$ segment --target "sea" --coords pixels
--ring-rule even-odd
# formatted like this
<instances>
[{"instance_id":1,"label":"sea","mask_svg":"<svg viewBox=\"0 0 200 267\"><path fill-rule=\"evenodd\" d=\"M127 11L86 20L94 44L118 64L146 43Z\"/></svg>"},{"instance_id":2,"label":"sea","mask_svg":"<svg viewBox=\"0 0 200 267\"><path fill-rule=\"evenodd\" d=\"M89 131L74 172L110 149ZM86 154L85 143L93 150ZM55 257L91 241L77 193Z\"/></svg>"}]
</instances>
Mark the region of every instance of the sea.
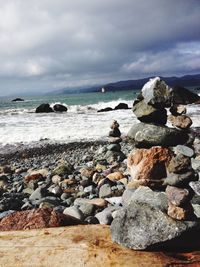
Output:
<instances>
[{"instance_id":1,"label":"sea","mask_svg":"<svg viewBox=\"0 0 200 267\"><path fill-rule=\"evenodd\" d=\"M41 141L66 143L83 141L106 140L113 120L117 120L120 125L120 129L123 135L126 135L131 126L138 122L131 109L125 110L115 110L107 112L96 112L100 109L108 107L114 108L116 106L120 103L126 103L131 108L134 100L136 97L139 91L123 91L100 93L102 92L92 93L69 94L52 96L40 96L28 97L18 96L25 100L22 102L12 102L12 98L0 98L0 147L11 144L24 144ZM68 110L69 111L61 113L57 112L53 113L35 113L35 109L42 103L48 103L52 106L57 103L67 106ZM187 110L193 121L193 126L198 128L200 117L200 105L189 105Z\"/></svg>"}]
</instances>

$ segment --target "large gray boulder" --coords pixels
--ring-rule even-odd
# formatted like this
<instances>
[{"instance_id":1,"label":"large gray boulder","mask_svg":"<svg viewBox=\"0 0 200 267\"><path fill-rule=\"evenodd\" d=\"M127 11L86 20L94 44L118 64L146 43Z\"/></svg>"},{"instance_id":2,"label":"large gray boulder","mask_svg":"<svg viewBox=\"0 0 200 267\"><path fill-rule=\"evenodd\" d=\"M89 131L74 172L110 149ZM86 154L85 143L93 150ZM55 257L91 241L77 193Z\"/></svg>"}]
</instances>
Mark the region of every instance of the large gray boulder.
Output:
<instances>
[{"instance_id":1,"label":"large gray boulder","mask_svg":"<svg viewBox=\"0 0 200 267\"><path fill-rule=\"evenodd\" d=\"M155 146L162 146L164 147L175 146L179 144L183 144L186 143L189 138L188 134L182 131L180 131L176 129L167 127L167 126L158 125L143 123L139 123L132 126L127 135L128 137L134 141L137 147L150 148L148 147Z\"/></svg>"},{"instance_id":2,"label":"large gray boulder","mask_svg":"<svg viewBox=\"0 0 200 267\"><path fill-rule=\"evenodd\" d=\"M133 249L139 250L143 250L148 248L169 247L183 248L188 246L193 245L198 242L198 238L199 224L197 221L182 221L174 220L166 214L165 208L160 208L165 206L155 203L165 203L161 199L159 195L152 191L153 192L148 192L147 202L141 194L145 192L145 189L140 189L140 191L136 190L136 197L134 197L134 192L129 204L120 209L120 211L115 214L115 217L111 225L111 232L112 240L117 243L126 247ZM195 235L196 239L191 233L192 229L196 231ZM182 237L184 241L179 242ZM189 243L191 242L190 238L192 238L193 243Z\"/></svg>"}]
</instances>

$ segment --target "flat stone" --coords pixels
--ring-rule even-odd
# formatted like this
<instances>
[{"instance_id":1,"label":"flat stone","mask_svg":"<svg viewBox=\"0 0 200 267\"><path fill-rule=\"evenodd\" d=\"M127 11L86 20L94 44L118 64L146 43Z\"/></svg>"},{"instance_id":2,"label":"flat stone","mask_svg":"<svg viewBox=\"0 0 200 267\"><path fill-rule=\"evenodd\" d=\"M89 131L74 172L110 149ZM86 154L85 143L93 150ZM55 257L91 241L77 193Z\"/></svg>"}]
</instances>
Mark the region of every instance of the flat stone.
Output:
<instances>
[{"instance_id":1,"label":"flat stone","mask_svg":"<svg viewBox=\"0 0 200 267\"><path fill-rule=\"evenodd\" d=\"M107 150L114 151L119 151L117 152L121 151L121 147L120 144L111 144L107 146Z\"/></svg>"},{"instance_id":2,"label":"flat stone","mask_svg":"<svg viewBox=\"0 0 200 267\"><path fill-rule=\"evenodd\" d=\"M150 148L148 147L155 146L159 146L168 147L186 143L189 138L188 134L179 130L165 126L150 124L144 123L140 122L142 123L135 124L129 131L127 135L130 139L134 141L137 147Z\"/></svg>"},{"instance_id":3,"label":"flat stone","mask_svg":"<svg viewBox=\"0 0 200 267\"><path fill-rule=\"evenodd\" d=\"M179 153L185 156L189 157L193 157L194 155L194 151L193 149L183 145L177 145L174 149L175 153L177 154Z\"/></svg>"}]
</instances>

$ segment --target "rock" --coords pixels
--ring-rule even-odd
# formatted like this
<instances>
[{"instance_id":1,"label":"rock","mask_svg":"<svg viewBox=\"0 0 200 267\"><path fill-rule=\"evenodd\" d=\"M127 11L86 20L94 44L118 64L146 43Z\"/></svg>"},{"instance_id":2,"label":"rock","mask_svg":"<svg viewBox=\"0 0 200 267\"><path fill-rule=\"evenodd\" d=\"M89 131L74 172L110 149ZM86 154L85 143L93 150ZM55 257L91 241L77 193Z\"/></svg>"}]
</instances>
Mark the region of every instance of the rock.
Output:
<instances>
[{"instance_id":1,"label":"rock","mask_svg":"<svg viewBox=\"0 0 200 267\"><path fill-rule=\"evenodd\" d=\"M109 184L105 184L101 186L99 192L99 197L101 198L110 197L112 194L111 186Z\"/></svg>"},{"instance_id":2,"label":"rock","mask_svg":"<svg viewBox=\"0 0 200 267\"><path fill-rule=\"evenodd\" d=\"M164 179L163 184L164 185L169 185L173 186L182 187L188 186L189 182L192 181L197 181L199 177L198 176L194 171L195 170L188 170L187 172L180 174L174 173L170 173L166 176L168 177Z\"/></svg>"},{"instance_id":3,"label":"rock","mask_svg":"<svg viewBox=\"0 0 200 267\"><path fill-rule=\"evenodd\" d=\"M13 213L13 212L17 212L14 210L7 210L9 211L0 212L0 220L9 215Z\"/></svg>"},{"instance_id":4,"label":"rock","mask_svg":"<svg viewBox=\"0 0 200 267\"><path fill-rule=\"evenodd\" d=\"M174 149L175 153L177 154L179 153L185 156L190 157L190 158L194 156L194 151L193 149L183 145L177 145Z\"/></svg>"},{"instance_id":5,"label":"rock","mask_svg":"<svg viewBox=\"0 0 200 267\"><path fill-rule=\"evenodd\" d=\"M160 179L161 181L159 188L161 184L162 186L162 178L168 177L167 176L166 167L169 163L169 162L173 155L172 151L166 148L158 147L153 147L150 149L140 149L134 150L129 154L127 162L127 166L131 175L133 183L135 180L139 180L142 182L138 184L141 185L151 185L147 182L150 180L158 180L158 185Z\"/></svg>"},{"instance_id":6,"label":"rock","mask_svg":"<svg viewBox=\"0 0 200 267\"><path fill-rule=\"evenodd\" d=\"M120 137L110 137L108 141L110 144L118 144L123 141L122 140Z\"/></svg>"},{"instance_id":7,"label":"rock","mask_svg":"<svg viewBox=\"0 0 200 267\"><path fill-rule=\"evenodd\" d=\"M164 212L158 208L146 203L144 203L141 201L132 201L128 206L123 208L118 212L113 221L111 225L111 232L112 240L117 243L126 247L133 249L139 250L143 250L148 248L152 248L156 245L161 247L163 249L169 245L166 241L171 240L171 247L176 246L176 248L180 247L183 243L179 241L175 242L182 235L190 232L191 229L197 228L198 224L197 222L187 221L178 221L171 218Z\"/></svg>"},{"instance_id":8,"label":"rock","mask_svg":"<svg viewBox=\"0 0 200 267\"><path fill-rule=\"evenodd\" d=\"M49 173L49 170L44 168L44 169L35 170L31 170L27 172L31 175L40 174L44 177L47 177Z\"/></svg>"},{"instance_id":9,"label":"rock","mask_svg":"<svg viewBox=\"0 0 200 267\"><path fill-rule=\"evenodd\" d=\"M119 129L117 128L115 128L109 132L109 136L112 137L120 137L121 135L121 133Z\"/></svg>"},{"instance_id":10,"label":"rock","mask_svg":"<svg viewBox=\"0 0 200 267\"><path fill-rule=\"evenodd\" d=\"M192 158L191 160L192 168L195 170L200 171L200 160L195 158L196 159Z\"/></svg>"},{"instance_id":11,"label":"rock","mask_svg":"<svg viewBox=\"0 0 200 267\"><path fill-rule=\"evenodd\" d=\"M95 198L90 200L89 199L89 203L94 205L95 206L99 208L105 208L107 205L108 204L106 200L102 198Z\"/></svg>"},{"instance_id":12,"label":"rock","mask_svg":"<svg viewBox=\"0 0 200 267\"><path fill-rule=\"evenodd\" d=\"M53 110L48 103L46 104L42 104L36 108L36 113L49 113L53 112Z\"/></svg>"},{"instance_id":13,"label":"rock","mask_svg":"<svg viewBox=\"0 0 200 267\"><path fill-rule=\"evenodd\" d=\"M115 106L114 110L125 109L129 109L128 105L125 103L120 103L116 106Z\"/></svg>"},{"instance_id":14,"label":"rock","mask_svg":"<svg viewBox=\"0 0 200 267\"><path fill-rule=\"evenodd\" d=\"M200 181L191 181L189 184L190 187L192 188L196 195L200 196Z\"/></svg>"},{"instance_id":15,"label":"rock","mask_svg":"<svg viewBox=\"0 0 200 267\"><path fill-rule=\"evenodd\" d=\"M56 104L53 106L53 110L57 112L66 112L68 110L66 106L60 104Z\"/></svg>"},{"instance_id":16,"label":"rock","mask_svg":"<svg viewBox=\"0 0 200 267\"><path fill-rule=\"evenodd\" d=\"M89 203L83 203L82 205L78 206L82 213L83 213L84 217L87 217L93 215L95 210L95 206L93 204Z\"/></svg>"},{"instance_id":17,"label":"rock","mask_svg":"<svg viewBox=\"0 0 200 267\"><path fill-rule=\"evenodd\" d=\"M158 77L151 79L143 86L142 91L142 95L146 103L152 105L156 107L169 107L171 106L172 98L172 89L163 81Z\"/></svg>"},{"instance_id":18,"label":"rock","mask_svg":"<svg viewBox=\"0 0 200 267\"><path fill-rule=\"evenodd\" d=\"M169 184L166 188L166 192L165 190L168 199L170 203L176 206L181 206L185 204L191 200L192 196L191 192L188 191L190 190L175 187L173 186L169 186Z\"/></svg>"},{"instance_id":19,"label":"rock","mask_svg":"<svg viewBox=\"0 0 200 267\"><path fill-rule=\"evenodd\" d=\"M59 184L62 180L62 178L58 175L54 175L52 178L52 183L57 184Z\"/></svg>"},{"instance_id":20,"label":"rock","mask_svg":"<svg viewBox=\"0 0 200 267\"><path fill-rule=\"evenodd\" d=\"M169 111L170 111L172 115L176 116L179 115L186 114L187 111L185 106L183 105L172 105L174 106L170 107Z\"/></svg>"},{"instance_id":21,"label":"rock","mask_svg":"<svg viewBox=\"0 0 200 267\"><path fill-rule=\"evenodd\" d=\"M175 205L170 202L169 201L169 205L167 214L172 218L178 220L188 220L194 218L194 211L192 205L189 203L185 205L180 207Z\"/></svg>"},{"instance_id":22,"label":"rock","mask_svg":"<svg viewBox=\"0 0 200 267\"><path fill-rule=\"evenodd\" d=\"M135 190L126 189L123 194L122 197L123 206L128 206L131 202L132 201L139 201L143 203L148 204L159 209L163 211L167 211L168 206L168 202L166 194L163 192L157 192L150 189L149 187L142 186Z\"/></svg>"},{"instance_id":23,"label":"rock","mask_svg":"<svg viewBox=\"0 0 200 267\"><path fill-rule=\"evenodd\" d=\"M88 216L84 221L89 224L99 224L99 222L97 218L93 216Z\"/></svg>"},{"instance_id":24,"label":"rock","mask_svg":"<svg viewBox=\"0 0 200 267\"><path fill-rule=\"evenodd\" d=\"M72 173L74 169L72 165L70 163L67 162L59 164L53 171L53 174L56 175L62 176L66 174L68 175Z\"/></svg>"},{"instance_id":25,"label":"rock","mask_svg":"<svg viewBox=\"0 0 200 267\"><path fill-rule=\"evenodd\" d=\"M194 103L199 101L200 100L200 96L199 98L198 94L194 93L187 89L183 87L179 86L174 86L173 89L173 103L178 105L181 104L185 105Z\"/></svg>"},{"instance_id":26,"label":"rock","mask_svg":"<svg viewBox=\"0 0 200 267\"><path fill-rule=\"evenodd\" d=\"M122 196L117 196L119 197L115 197L105 198L106 201L112 205L116 205L121 206L122 204Z\"/></svg>"},{"instance_id":27,"label":"rock","mask_svg":"<svg viewBox=\"0 0 200 267\"><path fill-rule=\"evenodd\" d=\"M126 157L124 153L120 151L121 152L113 151L107 151L105 155L106 156L104 156L108 163L112 163L117 161L118 162L122 162Z\"/></svg>"},{"instance_id":28,"label":"rock","mask_svg":"<svg viewBox=\"0 0 200 267\"><path fill-rule=\"evenodd\" d=\"M67 207L63 212L63 214L73 217L81 221L84 219L84 215L80 209L77 207L73 206L71 207Z\"/></svg>"},{"instance_id":29,"label":"rock","mask_svg":"<svg viewBox=\"0 0 200 267\"><path fill-rule=\"evenodd\" d=\"M71 225L75 225L80 224L80 221L73 218L60 213L56 213L56 212L49 209L35 209L31 210L15 212L3 218L0 222L0 231L22 230L33 229L45 228L50 227L54 227Z\"/></svg>"},{"instance_id":30,"label":"rock","mask_svg":"<svg viewBox=\"0 0 200 267\"><path fill-rule=\"evenodd\" d=\"M191 164L191 160L190 158L185 156L182 154L178 154L174 156L173 156L169 163L167 167L168 172L173 173L183 173L188 171L189 168L190 170Z\"/></svg>"},{"instance_id":31,"label":"rock","mask_svg":"<svg viewBox=\"0 0 200 267\"><path fill-rule=\"evenodd\" d=\"M165 125L167 121L167 112L164 108L162 109L157 109L151 105L146 104L144 100L140 101L139 100L135 100L133 104L133 109L132 107L133 112L139 121L149 123L154 123L158 124Z\"/></svg>"},{"instance_id":32,"label":"rock","mask_svg":"<svg viewBox=\"0 0 200 267\"><path fill-rule=\"evenodd\" d=\"M95 169L92 167L84 167L80 169L81 176L84 177L91 179L92 179L93 176L95 172Z\"/></svg>"},{"instance_id":33,"label":"rock","mask_svg":"<svg viewBox=\"0 0 200 267\"><path fill-rule=\"evenodd\" d=\"M171 122L172 126L177 127L181 129L187 129L191 127L189 126L191 126L193 122L192 122L191 118L185 115L181 115L175 116L171 115L169 116L168 117L169 121Z\"/></svg>"},{"instance_id":34,"label":"rock","mask_svg":"<svg viewBox=\"0 0 200 267\"><path fill-rule=\"evenodd\" d=\"M108 174L107 177L109 179L112 181L119 181L119 180L124 178L124 176L122 172L115 172Z\"/></svg>"},{"instance_id":35,"label":"rock","mask_svg":"<svg viewBox=\"0 0 200 267\"><path fill-rule=\"evenodd\" d=\"M98 220L100 224L110 225L113 219L112 214L112 212L118 209L119 208L115 207L109 206L111 207L108 207L102 211L96 214L95 216Z\"/></svg>"},{"instance_id":36,"label":"rock","mask_svg":"<svg viewBox=\"0 0 200 267\"><path fill-rule=\"evenodd\" d=\"M25 100L21 98L16 98L11 101L13 102L23 102Z\"/></svg>"},{"instance_id":37,"label":"rock","mask_svg":"<svg viewBox=\"0 0 200 267\"><path fill-rule=\"evenodd\" d=\"M114 110L110 107L106 107L106 108L98 110L97 112L106 112Z\"/></svg>"},{"instance_id":38,"label":"rock","mask_svg":"<svg viewBox=\"0 0 200 267\"><path fill-rule=\"evenodd\" d=\"M38 187L30 196L29 199L32 201L39 200L46 196L47 192L46 194L46 189L42 187Z\"/></svg>"},{"instance_id":39,"label":"rock","mask_svg":"<svg viewBox=\"0 0 200 267\"><path fill-rule=\"evenodd\" d=\"M138 147L141 147L148 148L152 146L162 146L164 147L175 146L179 144L183 144L187 141L189 137L188 137L187 133L180 131L176 129L167 127L165 126L142 123L139 123L132 126L127 135L128 137L134 141Z\"/></svg>"},{"instance_id":40,"label":"rock","mask_svg":"<svg viewBox=\"0 0 200 267\"><path fill-rule=\"evenodd\" d=\"M107 146L107 150L120 152L121 151L121 147L120 144L111 144Z\"/></svg>"},{"instance_id":41,"label":"rock","mask_svg":"<svg viewBox=\"0 0 200 267\"><path fill-rule=\"evenodd\" d=\"M32 181L37 182L45 179L44 178L40 173L36 173L38 174L29 175L25 176L24 179L25 182L28 183Z\"/></svg>"}]
</instances>

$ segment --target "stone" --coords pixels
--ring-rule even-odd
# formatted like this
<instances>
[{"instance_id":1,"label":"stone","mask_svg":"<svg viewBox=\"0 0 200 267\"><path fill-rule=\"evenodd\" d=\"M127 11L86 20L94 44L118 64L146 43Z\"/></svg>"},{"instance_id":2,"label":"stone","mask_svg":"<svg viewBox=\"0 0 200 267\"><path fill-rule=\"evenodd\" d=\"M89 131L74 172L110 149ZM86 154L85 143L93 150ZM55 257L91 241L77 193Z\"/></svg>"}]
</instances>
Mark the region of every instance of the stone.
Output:
<instances>
[{"instance_id":1,"label":"stone","mask_svg":"<svg viewBox=\"0 0 200 267\"><path fill-rule=\"evenodd\" d=\"M112 214L112 212L120 208L118 207L116 207L110 206L106 208L102 211L96 214L95 216L98 220L100 224L110 225L113 219Z\"/></svg>"},{"instance_id":2,"label":"stone","mask_svg":"<svg viewBox=\"0 0 200 267\"><path fill-rule=\"evenodd\" d=\"M194 103L199 101L200 100L200 96L199 98L198 94L194 93L188 89L185 88L180 86L175 86L171 89L173 89L173 104L180 104L185 105Z\"/></svg>"},{"instance_id":3,"label":"stone","mask_svg":"<svg viewBox=\"0 0 200 267\"><path fill-rule=\"evenodd\" d=\"M84 221L89 224L99 224L99 222L97 218L93 216L88 216L87 219L86 217Z\"/></svg>"},{"instance_id":4,"label":"stone","mask_svg":"<svg viewBox=\"0 0 200 267\"><path fill-rule=\"evenodd\" d=\"M156 107L170 107L172 102L172 89L163 81L158 77L156 77L151 79L143 86L143 87L141 92L145 102Z\"/></svg>"},{"instance_id":5,"label":"stone","mask_svg":"<svg viewBox=\"0 0 200 267\"><path fill-rule=\"evenodd\" d=\"M84 219L84 215L80 209L77 207L73 206L71 207L67 207L63 212L63 214L73 217L81 221Z\"/></svg>"},{"instance_id":6,"label":"stone","mask_svg":"<svg viewBox=\"0 0 200 267\"><path fill-rule=\"evenodd\" d=\"M164 179L163 184L164 186L169 185L173 186L182 187L188 186L189 182L192 181L197 181L199 177L198 176L196 172L195 174L195 171L191 169L186 172L181 174L174 173L170 173L166 176L168 177Z\"/></svg>"},{"instance_id":7,"label":"stone","mask_svg":"<svg viewBox=\"0 0 200 267\"><path fill-rule=\"evenodd\" d=\"M0 222L0 231L22 230L33 229L45 228L50 227L56 227L61 226L74 225L81 224L81 222L69 216L53 211L50 209L35 209L31 210L21 211L15 212L3 218Z\"/></svg>"},{"instance_id":8,"label":"stone","mask_svg":"<svg viewBox=\"0 0 200 267\"><path fill-rule=\"evenodd\" d=\"M115 106L114 110L125 109L129 109L128 105L125 103L120 103L116 106Z\"/></svg>"},{"instance_id":9,"label":"stone","mask_svg":"<svg viewBox=\"0 0 200 267\"><path fill-rule=\"evenodd\" d=\"M133 184L135 180L141 180L142 183L139 182L139 185L149 185L149 183L155 184L154 183L154 181L148 181L151 180L155 180L155 182L161 180L161 185L162 183L162 178L168 177L167 176L166 168L169 163L169 162L173 155L173 153L171 150L157 146L158 147L153 147L149 149L138 149L134 150L129 154L127 162L127 166L131 176Z\"/></svg>"},{"instance_id":10,"label":"stone","mask_svg":"<svg viewBox=\"0 0 200 267\"><path fill-rule=\"evenodd\" d=\"M195 158L196 159L192 158L191 161L192 168L195 170L200 171L200 160Z\"/></svg>"},{"instance_id":11,"label":"stone","mask_svg":"<svg viewBox=\"0 0 200 267\"><path fill-rule=\"evenodd\" d=\"M175 153L177 154L179 153L185 156L190 157L190 158L194 156L194 150L191 148L187 146L183 145L177 145L174 149Z\"/></svg>"},{"instance_id":12,"label":"stone","mask_svg":"<svg viewBox=\"0 0 200 267\"><path fill-rule=\"evenodd\" d=\"M93 174L95 173L95 169L92 167L84 167L80 169L81 176L84 177L91 179L92 179Z\"/></svg>"},{"instance_id":13,"label":"stone","mask_svg":"<svg viewBox=\"0 0 200 267\"><path fill-rule=\"evenodd\" d=\"M47 177L49 173L49 170L44 168L45 169L34 170L30 170L27 172L31 175L40 174L44 177Z\"/></svg>"},{"instance_id":14,"label":"stone","mask_svg":"<svg viewBox=\"0 0 200 267\"><path fill-rule=\"evenodd\" d=\"M30 196L29 199L32 201L39 200L46 196L46 189L42 187L38 187Z\"/></svg>"},{"instance_id":15,"label":"stone","mask_svg":"<svg viewBox=\"0 0 200 267\"><path fill-rule=\"evenodd\" d=\"M170 111L172 115L176 116L179 115L186 114L187 111L185 106L183 105L174 105L170 107L169 111Z\"/></svg>"},{"instance_id":16,"label":"stone","mask_svg":"<svg viewBox=\"0 0 200 267\"><path fill-rule=\"evenodd\" d=\"M97 112L106 112L114 110L110 107L106 107L106 108L98 110Z\"/></svg>"},{"instance_id":17,"label":"stone","mask_svg":"<svg viewBox=\"0 0 200 267\"><path fill-rule=\"evenodd\" d=\"M21 98L20 98L16 98L11 101L13 102L21 102L25 100Z\"/></svg>"},{"instance_id":18,"label":"stone","mask_svg":"<svg viewBox=\"0 0 200 267\"><path fill-rule=\"evenodd\" d=\"M9 215L13 213L13 212L17 212L14 210L7 210L9 211L0 212L0 220Z\"/></svg>"},{"instance_id":19,"label":"stone","mask_svg":"<svg viewBox=\"0 0 200 267\"><path fill-rule=\"evenodd\" d=\"M52 183L57 184L59 184L62 180L61 176L57 175L54 175L51 180L52 180Z\"/></svg>"},{"instance_id":20,"label":"stone","mask_svg":"<svg viewBox=\"0 0 200 267\"><path fill-rule=\"evenodd\" d=\"M114 151L119 151L117 152L121 151L121 147L120 144L111 144L107 146L107 150Z\"/></svg>"},{"instance_id":21,"label":"stone","mask_svg":"<svg viewBox=\"0 0 200 267\"><path fill-rule=\"evenodd\" d=\"M112 240L117 243L126 247L137 250L143 250L149 248L159 247L163 249L170 244L166 242L171 240L170 247L176 246L177 250L183 243L177 240L177 239L184 235L189 234L191 229L198 229L199 223L192 221L180 221L174 220L167 215L166 212L161 211L160 209L149 204L137 200L131 202L128 206L121 208L120 212L118 212L111 224L111 232Z\"/></svg>"},{"instance_id":22,"label":"stone","mask_svg":"<svg viewBox=\"0 0 200 267\"><path fill-rule=\"evenodd\" d=\"M66 106L60 104L56 104L53 106L53 110L57 112L66 112L68 110Z\"/></svg>"},{"instance_id":23,"label":"stone","mask_svg":"<svg viewBox=\"0 0 200 267\"><path fill-rule=\"evenodd\" d=\"M105 198L106 201L112 205L117 205L121 206L122 204L122 196L117 196L119 197L115 197Z\"/></svg>"},{"instance_id":24,"label":"stone","mask_svg":"<svg viewBox=\"0 0 200 267\"><path fill-rule=\"evenodd\" d=\"M78 206L82 213L83 213L84 217L87 217L93 215L95 210L95 206L93 204L89 203L85 203L87 202L83 203L82 205Z\"/></svg>"},{"instance_id":25,"label":"stone","mask_svg":"<svg viewBox=\"0 0 200 267\"><path fill-rule=\"evenodd\" d=\"M119 180L124 178L124 177L123 173L118 171L119 172L114 172L107 175L107 178L112 181L119 181Z\"/></svg>"},{"instance_id":26,"label":"stone","mask_svg":"<svg viewBox=\"0 0 200 267\"><path fill-rule=\"evenodd\" d=\"M173 186L169 186L169 184L166 188L166 192L165 190L168 199L170 203L176 206L181 206L187 203L191 200L192 196L191 192L189 190L182 188L178 188Z\"/></svg>"},{"instance_id":27,"label":"stone","mask_svg":"<svg viewBox=\"0 0 200 267\"><path fill-rule=\"evenodd\" d=\"M112 163L117 161L118 162L122 162L126 157L124 153L120 151L121 152L115 151L107 151L105 155L106 156L104 156L108 163Z\"/></svg>"},{"instance_id":28,"label":"stone","mask_svg":"<svg viewBox=\"0 0 200 267\"><path fill-rule=\"evenodd\" d=\"M167 167L167 171L171 173L183 173L189 171L187 170L191 168L191 160L190 158L185 156L182 154L178 154L174 156L173 156L169 163Z\"/></svg>"},{"instance_id":29,"label":"stone","mask_svg":"<svg viewBox=\"0 0 200 267\"><path fill-rule=\"evenodd\" d=\"M43 174L37 173L36 174L30 175L25 176L24 179L25 182L28 183L32 181L36 181L37 182L45 179L44 178L42 175Z\"/></svg>"},{"instance_id":30,"label":"stone","mask_svg":"<svg viewBox=\"0 0 200 267\"><path fill-rule=\"evenodd\" d=\"M72 165L70 163L66 162L64 163L62 163L57 166L53 171L53 174L56 175L62 176L66 174L67 175L71 174L72 173L74 169Z\"/></svg>"},{"instance_id":31,"label":"stone","mask_svg":"<svg viewBox=\"0 0 200 267\"><path fill-rule=\"evenodd\" d=\"M122 138L118 137L109 137L108 142L111 144L120 144L118 143L122 142Z\"/></svg>"},{"instance_id":32,"label":"stone","mask_svg":"<svg viewBox=\"0 0 200 267\"><path fill-rule=\"evenodd\" d=\"M189 203L181 207L175 205L169 202L169 205L167 214L172 218L178 220L189 220L193 218L194 218L194 211L192 205Z\"/></svg>"},{"instance_id":33,"label":"stone","mask_svg":"<svg viewBox=\"0 0 200 267\"><path fill-rule=\"evenodd\" d=\"M112 194L111 186L108 184L104 184L100 187L99 192L99 197L101 198L110 197Z\"/></svg>"},{"instance_id":34,"label":"stone","mask_svg":"<svg viewBox=\"0 0 200 267\"><path fill-rule=\"evenodd\" d=\"M167 112L164 108L162 109L158 109L156 108L151 105L146 104L144 100L139 101L139 100L135 100L133 104L133 109L132 107L133 112L139 121L140 120L141 122L150 123L154 123L158 124L165 125L167 121Z\"/></svg>"},{"instance_id":35,"label":"stone","mask_svg":"<svg viewBox=\"0 0 200 267\"><path fill-rule=\"evenodd\" d=\"M200 196L200 181L191 181L189 184L190 187L192 188L196 195Z\"/></svg>"},{"instance_id":36,"label":"stone","mask_svg":"<svg viewBox=\"0 0 200 267\"><path fill-rule=\"evenodd\" d=\"M192 121L190 117L185 115L179 115L177 116L169 115L168 118L172 125L172 126L182 129L189 129L193 122Z\"/></svg>"},{"instance_id":37,"label":"stone","mask_svg":"<svg viewBox=\"0 0 200 267\"><path fill-rule=\"evenodd\" d=\"M106 200L102 198L96 198L89 200L89 203L97 207L98 208L105 208L107 205L108 204Z\"/></svg>"},{"instance_id":38,"label":"stone","mask_svg":"<svg viewBox=\"0 0 200 267\"><path fill-rule=\"evenodd\" d=\"M96 174L95 172L92 178L93 183L98 184L100 180L101 180L105 178L101 173L96 172Z\"/></svg>"},{"instance_id":39,"label":"stone","mask_svg":"<svg viewBox=\"0 0 200 267\"><path fill-rule=\"evenodd\" d=\"M43 103L45 104L41 104L41 105L37 107L35 112L38 113L49 113L53 112L53 110L48 103Z\"/></svg>"},{"instance_id":40,"label":"stone","mask_svg":"<svg viewBox=\"0 0 200 267\"><path fill-rule=\"evenodd\" d=\"M168 147L186 143L189 137L188 134L179 130L165 126L149 124L140 122L142 123L135 124L129 131L127 135L130 139L134 141L137 147L150 148L148 147L155 146L159 146Z\"/></svg>"},{"instance_id":41,"label":"stone","mask_svg":"<svg viewBox=\"0 0 200 267\"><path fill-rule=\"evenodd\" d=\"M121 133L119 129L117 128L115 128L109 132L109 136L112 137L120 137L121 135Z\"/></svg>"}]
</instances>

